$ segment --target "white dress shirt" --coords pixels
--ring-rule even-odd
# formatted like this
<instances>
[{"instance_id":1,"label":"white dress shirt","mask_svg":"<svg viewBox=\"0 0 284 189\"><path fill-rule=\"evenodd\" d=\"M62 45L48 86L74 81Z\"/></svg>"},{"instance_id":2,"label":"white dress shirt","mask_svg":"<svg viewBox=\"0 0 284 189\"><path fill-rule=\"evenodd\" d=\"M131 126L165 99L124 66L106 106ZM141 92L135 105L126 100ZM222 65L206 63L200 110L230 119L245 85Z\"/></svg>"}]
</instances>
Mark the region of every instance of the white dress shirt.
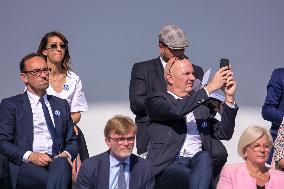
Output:
<instances>
[{"instance_id":1,"label":"white dress shirt","mask_svg":"<svg viewBox=\"0 0 284 189\"><path fill-rule=\"evenodd\" d=\"M179 156L184 157L193 157L197 152L202 151L202 143L198 128L196 122L193 112L189 112L185 117L185 119L187 127L187 131L185 139L181 149L179 153ZM172 95L175 99L181 99L181 97L176 96L176 95L169 91L167 92Z\"/></svg>"},{"instance_id":2,"label":"white dress shirt","mask_svg":"<svg viewBox=\"0 0 284 189\"><path fill-rule=\"evenodd\" d=\"M41 98L38 96L33 94L28 91L27 92L27 93L31 106L33 116L33 128L34 126L33 132L34 130L33 137L33 149L32 151L28 151L24 154L23 159L24 162L27 162L28 160L29 155L33 152L38 152L52 154L52 149L53 141L50 133L47 126L42 107L42 105L39 100ZM43 97L46 105L49 111L53 124L54 126L54 120L51 108L49 103L47 99L46 93Z\"/></svg>"},{"instance_id":3,"label":"white dress shirt","mask_svg":"<svg viewBox=\"0 0 284 189\"><path fill-rule=\"evenodd\" d=\"M87 111L88 107L87 103L82 87L82 83L78 75L71 71L68 71L65 83L61 92L57 93L51 86L50 84L48 88L47 89L47 94L59 97L59 98L66 99L68 102L70 106L70 111L73 112L80 112Z\"/></svg>"}]
</instances>

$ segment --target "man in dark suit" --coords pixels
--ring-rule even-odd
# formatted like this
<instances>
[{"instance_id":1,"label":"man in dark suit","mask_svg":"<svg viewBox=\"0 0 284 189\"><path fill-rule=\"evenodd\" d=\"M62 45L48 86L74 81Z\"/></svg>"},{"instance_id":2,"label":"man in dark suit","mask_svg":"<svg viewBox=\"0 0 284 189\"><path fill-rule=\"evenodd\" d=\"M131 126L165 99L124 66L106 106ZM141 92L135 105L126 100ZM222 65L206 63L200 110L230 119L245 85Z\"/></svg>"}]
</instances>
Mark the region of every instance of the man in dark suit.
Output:
<instances>
[{"instance_id":1,"label":"man in dark suit","mask_svg":"<svg viewBox=\"0 0 284 189\"><path fill-rule=\"evenodd\" d=\"M218 140L229 140L234 132L235 120L237 109L235 102L234 96L236 88L236 83L233 78L233 74L231 70L227 68L221 68L214 76L211 82L205 87L197 91L192 90L194 80L195 80L193 68L188 59L184 57L173 57L168 63L165 70L165 77L168 84L168 92L161 92L150 95L146 100L146 110L150 120L150 140L148 154L146 159L152 162L156 183L155 187L163 189L172 188L209 189L212 173L216 176L215 169L220 170L225 163L219 160L218 156L223 154L222 148L218 148L223 144ZM214 118L215 112L206 106L206 102L209 98L208 95L220 88L223 90L225 95L225 100L221 112L221 123Z\"/></svg>"},{"instance_id":2,"label":"man in dark suit","mask_svg":"<svg viewBox=\"0 0 284 189\"><path fill-rule=\"evenodd\" d=\"M274 70L268 83L267 88L267 93L264 104L262 107L262 117L266 120L272 122L272 125L270 131L271 134L274 142L276 139L279 127L284 124L284 94L283 96L284 90L284 68L279 68ZM270 157L268 161L270 164L274 150L270 150Z\"/></svg>"},{"instance_id":3,"label":"man in dark suit","mask_svg":"<svg viewBox=\"0 0 284 189\"><path fill-rule=\"evenodd\" d=\"M149 134L147 128L147 118L144 101L145 103L146 96L153 92L157 92L166 91L166 83L163 76L165 66L168 60L174 56L178 56L184 53L185 49L188 45L185 33L176 25L167 25L160 31L159 38L159 43L160 57L150 60L133 64L129 89L130 109L136 116L135 123L136 121L137 128L136 145L138 154L146 153L149 138ZM202 81L203 71L201 67L194 65L195 77Z\"/></svg>"},{"instance_id":4,"label":"man in dark suit","mask_svg":"<svg viewBox=\"0 0 284 189\"><path fill-rule=\"evenodd\" d=\"M136 125L130 118L123 116L115 116L108 121L104 130L105 141L109 148L109 150L103 153L88 159L83 162L77 177L75 189L136 189L152 189L154 186L154 176L153 178L150 162L135 155L131 154L132 153L135 137L136 129Z\"/></svg>"},{"instance_id":5,"label":"man in dark suit","mask_svg":"<svg viewBox=\"0 0 284 189\"><path fill-rule=\"evenodd\" d=\"M45 59L40 55L33 53L24 57L20 63L21 79L25 84L27 89L25 93L8 98L2 100L0 106L0 151L8 159L13 188L22 189L28 188L33 189L43 188L54 189L62 189L67 188L71 180L71 168L70 161L76 157L77 153L77 142L76 137L73 131L73 127L68 102L57 97L46 95L46 89L49 84L49 71Z\"/></svg>"}]
</instances>

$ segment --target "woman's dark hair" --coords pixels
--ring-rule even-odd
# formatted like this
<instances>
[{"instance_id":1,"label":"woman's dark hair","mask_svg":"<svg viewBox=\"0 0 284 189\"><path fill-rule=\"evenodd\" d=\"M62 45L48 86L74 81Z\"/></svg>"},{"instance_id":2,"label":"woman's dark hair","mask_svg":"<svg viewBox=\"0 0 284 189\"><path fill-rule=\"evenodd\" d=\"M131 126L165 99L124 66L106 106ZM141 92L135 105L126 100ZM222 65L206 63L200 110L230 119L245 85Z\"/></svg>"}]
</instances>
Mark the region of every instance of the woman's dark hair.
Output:
<instances>
[{"instance_id":1,"label":"woman's dark hair","mask_svg":"<svg viewBox=\"0 0 284 189\"><path fill-rule=\"evenodd\" d=\"M45 56L46 61L47 59L48 58L44 55L43 55L43 51L47 49L48 39L50 37L51 37L55 36L60 38L66 46L65 53L64 57L62 61L62 68L68 71L71 69L71 65L69 52L68 45L68 41L64 35L57 31L52 31L50 32L45 34L42 38L38 48L37 53Z\"/></svg>"}]
</instances>

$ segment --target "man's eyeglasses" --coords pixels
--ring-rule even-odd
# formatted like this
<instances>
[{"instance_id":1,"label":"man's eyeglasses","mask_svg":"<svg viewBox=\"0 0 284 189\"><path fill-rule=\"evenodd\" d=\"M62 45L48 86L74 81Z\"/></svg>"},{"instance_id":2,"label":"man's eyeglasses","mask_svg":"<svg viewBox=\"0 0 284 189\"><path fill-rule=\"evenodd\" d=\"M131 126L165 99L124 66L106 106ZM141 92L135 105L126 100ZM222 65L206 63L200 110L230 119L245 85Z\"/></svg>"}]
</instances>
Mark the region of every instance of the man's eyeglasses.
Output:
<instances>
[{"instance_id":1,"label":"man's eyeglasses","mask_svg":"<svg viewBox=\"0 0 284 189\"><path fill-rule=\"evenodd\" d=\"M48 68L44 68L42 69L37 69L29 71L24 71L21 73L29 73L36 77L39 77L43 72L45 75L50 72L50 69Z\"/></svg>"},{"instance_id":2,"label":"man's eyeglasses","mask_svg":"<svg viewBox=\"0 0 284 189\"><path fill-rule=\"evenodd\" d=\"M134 143L135 139L135 137L123 138L124 137L120 138L108 138L110 139L118 143L118 144L122 144L126 141L129 143Z\"/></svg>"},{"instance_id":3,"label":"man's eyeglasses","mask_svg":"<svg viewBox=\"0 0 284 189\"><path fill-rule=\"evenodd\" d=\"M65 50L67 47L67 45L63 43L64 44L58 44L60 45L54 44L52 44L48 47L47 48L52 50L56 50L58 47L58 45L61 49Z\"/></svg>"},{"instance_id":4,"label":"man's eyeglasses","mask_svg":"<svg viewBox=\"0 0 284 189\"><path fill-rule=\"evenodd\" d=\"M252 150L256 152L256 151L260 151L261 149L261 148L265 151L270 151L271 147L271 145L267 144L262 145L258 144L252 144L247 146L252 149Z\"/></svg>"}]
</instances>

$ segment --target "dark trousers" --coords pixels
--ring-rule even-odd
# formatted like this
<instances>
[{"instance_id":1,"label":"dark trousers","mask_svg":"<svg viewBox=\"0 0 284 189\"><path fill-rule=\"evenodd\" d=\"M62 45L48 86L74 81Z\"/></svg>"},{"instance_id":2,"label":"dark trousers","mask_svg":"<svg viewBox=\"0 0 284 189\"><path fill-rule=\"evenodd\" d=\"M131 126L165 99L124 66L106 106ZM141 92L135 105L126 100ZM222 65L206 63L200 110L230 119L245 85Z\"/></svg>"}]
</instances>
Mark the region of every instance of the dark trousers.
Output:
<instances>
[{"instance_id":1,"label":"dark trousers","mask_svg":"<svg viewBox=\"0 0 284 189\"><path fill-rule=\"evenodd\" d=\"M141 155L142 154L148 151L147 150L147 149L150 136L149 134L147 122L136 122L137 127L136 138L136 142L137 154Z\"/></svg>"},{"instance_id":2,"label":"dark trousers","mask_svg":"<svg viewBox=\"0 0 284 189\"><path fill-rule=\"evenodd\" d=\"M31 163L24 163L22 164L19 172L17 185L16 189L66 189L71 187L71 166L67 159L68 158L58 157L53 160L47 167L40 167L35 165Z\"/></svg>"},{"instance_id":3,"label":"dark trousers","mask_svg":"<svg viewBox=\"0 0 284 189\"><path fill-rule=\"evenodd\" d=\"M80 128L76 125L76 126L78 130L77 141L78 141L79 151L80 158L82 162L86 159L89 158L89 155L87 146L86 141L82 132Z\"/></svg>"},{"instance_id":4,"label":"dark trousers","mask_svg":"<svg viewBox=\"0 0 284 189\"><path fill-rule=\"evenodd\" d=\"M212 173L212 159L209 153L205 151L201 151L196 154L191 158L177 158L174 162L164 169L162 173L159 174L156 178L155 189L174 189L172 188L179 189L208 189L210 185L211 181Z\"/></svg>"},{"instance_id":5,"label":"dark trousers","mask_svg":"<svg viewBox=\"0 0 284 189\"><path fill-rule=\"evenodd\" d=\"M1 154L0 155L0 188L3 189L8 189L12 188L11 183L9 168L9 164L6 157Z\"/></svg>"}]
</instances>

